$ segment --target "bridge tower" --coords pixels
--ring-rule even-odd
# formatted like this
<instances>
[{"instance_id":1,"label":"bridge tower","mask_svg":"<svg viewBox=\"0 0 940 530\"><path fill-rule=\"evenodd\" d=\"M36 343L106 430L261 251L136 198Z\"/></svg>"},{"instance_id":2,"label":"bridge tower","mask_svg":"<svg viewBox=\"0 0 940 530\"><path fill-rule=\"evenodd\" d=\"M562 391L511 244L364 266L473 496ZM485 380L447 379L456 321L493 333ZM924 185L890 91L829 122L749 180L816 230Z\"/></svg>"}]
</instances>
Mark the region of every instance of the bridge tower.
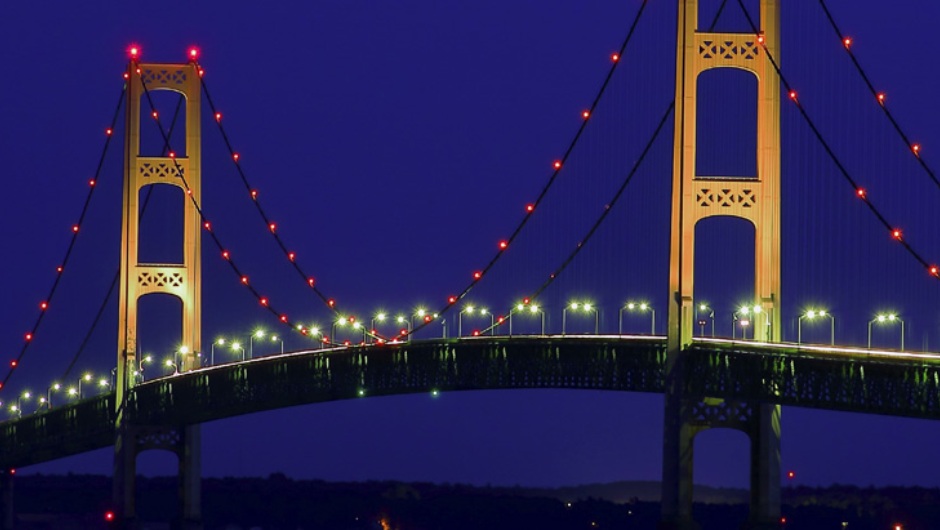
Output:
<instances>
[{"instance_id":1,"label":"bridge tower","mask_svg":"<svg viewBox=\"0 0 940 530\"><path fill-rule=\"evenodd\" d=\"M691 515L692 501L693 442L696 434L711 427L725 427L741 430L749 436L751 445L751 507L749 528L779 528L780 506L780 406L755 403L734 403L686 393L687 376L683 360L692 341L695 314L693 299L695 239L695 223L710 216L731 216L749 220L755 228L755 299L767 321L753 327L755 340L780 341L780 84L767 52L779 61L779 0L760 0L760 34L699 32L699 0L678 0L674 160L670 260L670 289L665 407L662 506L662 529L697 529ZM752 73L757 79L757 174L747 178L696 175L696 148L697 82L700 74L713 68L737 68Z\"/></svg>"},{"instance_id":2,"label":"bridge tower","mask_svg":"<svg viewBox=\"0 0 940 530\"><path fill-rule=\"evenodd\" d=\"M200 497L200 439L198 426L136 424L132 389L139 380L140 363L137 348L138 303L142 296L157 293L171 294L182 301L182 330L179 371L187 371L198 367L198 353L201 349L201 277L200 216L190 197L199 204L201 197L200 79L197 64L161 64L139 63L133 53L127 72L127 92L122 234L116 390L116 430L113 497L116 508L125 528L136 528L135 490L136 458L140 452L152 448L173 451L179 459L180 529L201 528ZM139 259L140 190L150 185L171 185L183 189L183 263L142 263ZM159 156L142 156L140 150L141 104L150 115L150 91L172 90L185 97L185 156L170 156L167 145Z\"/></svg>"}]
</instances>

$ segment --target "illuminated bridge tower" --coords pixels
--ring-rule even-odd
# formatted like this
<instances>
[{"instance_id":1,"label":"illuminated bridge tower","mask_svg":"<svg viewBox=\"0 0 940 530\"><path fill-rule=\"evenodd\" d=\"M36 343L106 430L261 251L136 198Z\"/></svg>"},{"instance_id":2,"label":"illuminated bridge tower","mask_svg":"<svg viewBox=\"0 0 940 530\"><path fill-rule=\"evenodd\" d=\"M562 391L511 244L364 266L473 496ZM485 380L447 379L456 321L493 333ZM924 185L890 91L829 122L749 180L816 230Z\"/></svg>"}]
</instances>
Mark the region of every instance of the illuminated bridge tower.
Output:
<instances>
[{"instance_id":1,"label":"illuminated bridge tower","mask_svg":"<svg viewBox=\"0 0 940 530\"><path fill-rule=\"evenodd\" d=\"M161 425L139 425L134 422L135 405L131 390L138 380L137 371L140 366L137 348L138 305L140 298L148 294L163 293L175 296L182 302L182 326L180 371L198 368L197 354L201 347L201 281L200 216L188 194L199 204L201 196L200 160L201 148L200 123L200 81L196 64L145 64L132 60L128 68L124 182L117 365L115 466L114 471L114 502L125 528L136 527L135 490L136 458L140 452L150 449L170 450L179 457L180 528L201 528L200 499L200 442L198 426ZM150 185L171 185L183 189L183 263L141 263L138 256L139 240L140 191ZM184 156L140 156L141 104L150 115L148 91L173 90L186 98L185 113L186 135Z\"/></svg>"},{"instance_id":2,"label":"illuminated bridge tower","mask_svg":"<svg viewBox=\"0 0 940 530\"><path fill-rule=\"evenodd\" d=\"M760 0L760 34L698 32L698 0L679 0L678 16L674 162L672 202L668 355L665 404L662 511L662 528L675 529L697 528L691 516L692 500L693 442L696 434L709 428L722 427L741 430L750 437L751 488L750 528L779 528L780 458L780 406L753 403L727 402L688 393L683 359L692 340L694 317L693 289L696 222L711 216L731 216L749 220L755 228L755 303L759 305L767 321L753 327L755 340L780 341L780 84L766 51L779 61L779 0ZM757 79L757 174L747 178L696 175L697 84L700 73L715 68L737 68L752 73Z\"/></svg>"}]
</instances>

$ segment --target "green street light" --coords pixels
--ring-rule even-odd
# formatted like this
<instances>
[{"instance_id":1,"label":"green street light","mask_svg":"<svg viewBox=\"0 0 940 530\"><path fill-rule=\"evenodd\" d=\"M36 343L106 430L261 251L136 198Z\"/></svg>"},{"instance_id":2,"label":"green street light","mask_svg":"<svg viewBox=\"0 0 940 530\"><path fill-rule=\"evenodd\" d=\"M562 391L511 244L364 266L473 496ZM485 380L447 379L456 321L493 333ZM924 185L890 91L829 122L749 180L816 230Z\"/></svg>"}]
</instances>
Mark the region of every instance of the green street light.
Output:
<instances>
[{"instance_id":1,"label":"green street light","mask_svg":"<svg viewBox=\"0 0 940 530\"><path fill-rule=\"evenodd\" d=\"M594 327L594 333L598 335L599 327L599 311L591 302L572 302L563 309L562 331L562 335L566 335L567 312L570 310L574 312L581 312L589 314L593 313L595 326Z\"/></svg>"},{"instance_id":2,"label":"green street light","mask_svg":"<svg viewBox=\"0 0 940 530\"><path fill-rule=\"evenodd\" d=\"M242 354L242 361L246 361L246 350L239 341L236 341L232 343L230 347L231 351L236 352L240 350Z\"/></svg>"},{"instance_id":3,"label":"green street light","mask_svg":"<svg viewBox=\"0 0 940 530\"><path fill-rule=\"evenodd\" d=\"M732 313L732 339L736 339L736 329L737 325L740 325L742 329L742 340L746 340L746 333L747 327L749 327L763 311L760 305L749 306L745 305L740 306L738 310ZM753 314L754 320L750 319ZM755 327L755 334L756 332L756 325Z\"/></svg>"},{"instance_id":4,"label":"green street light","mask_svg":"<svg viewBox=\"0 0 940 530\"><path fill-rule=\"evenodd\" d=\"M655 334L655 311L649 303L645 302L628 302L619 310L618 327L618 334L623 335L623 315L625 311L630 312L649 312L651 315L651 334Z\"/></svg>"},{"instance_id":5,"label":"green street light","mask_svg":"<svg viewBox=\"0 0 940 530\"><path fill-rule=\"evenodd\" d=\"M714 318L715 314L714 309L710 308L708 304L704 303L701 303L696 306L696 316L697 322L700 328L700 336L705 336L705 325L710 319L711 325L711 337L715 338L715 320ZM700 315L705 314L705 319Z\"/></svg>"},{"instance_id":6,"label":"green street light","mask_svg":"<svg viewBox=\"0 0 940 530\"><path fill-rule=\"evenodd\" d=\"M880 325L889 324L900 323L900 329L901 333L900 342L900 348L903 352L905 343L904 322L896 313L879 313L868 324L868 348L871 349L871 344L872 324L877 323Z\"/></svg>"},{"instance_id":7,"label":"green street light","mask_svg":"<svg viewBox=\"0 0 940 530\"><path fill-rule=\"evenodd\" d=\"M215 346L224 347L226 343L226 338L218 338L211 344L210 349L210 365L214 365L214 350Z\"/></svg>"},{"instance_id":8,"label":"green street light","mask_svg":"<svg viewBox=\"0 0 940 530\"><path fill-rule=\"evenodd\" d=\"M830 345L834 345L834 317L827 311L823 309L821 310L812 309L799 316L798 321L798 338L797 343L802 344L801 329L802 322L804 318L810 321L812 321L818 318L828 318L830 321Z\"/></svg>"},{"instance_id":9,"label":"green street light","mask_svg":"<svg viewBox=\"0 0 940 530\"><path fill-rule=\"evenodd\" d=\"M540 315L540 334L545 336L545 313L537 304L531 303L523 302L516 305L514 310L510 312L508 316L509 326L509 336L512 336L513 330L513 314L518 312L523 314L528 313L532 315Z\"/></svg>"}]
</instances>

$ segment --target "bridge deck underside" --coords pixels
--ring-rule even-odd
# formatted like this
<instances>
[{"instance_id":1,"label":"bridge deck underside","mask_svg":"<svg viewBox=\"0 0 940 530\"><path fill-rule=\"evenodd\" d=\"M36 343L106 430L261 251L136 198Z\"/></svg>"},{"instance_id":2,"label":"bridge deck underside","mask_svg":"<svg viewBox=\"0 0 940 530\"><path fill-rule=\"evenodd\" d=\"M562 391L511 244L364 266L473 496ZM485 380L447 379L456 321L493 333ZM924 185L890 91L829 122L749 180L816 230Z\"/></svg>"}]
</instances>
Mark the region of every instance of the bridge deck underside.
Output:
<instances>
[{"instance_id":1,"label":"bridge deck underside","mask_svg":"<svg viewBox=\"0 0 940 530\"><path fill-rule=\"evenodd\" d=\"M655 338L617 337L483 337L472 339L431 341L335 351L312 351L208 368L141 384L132 391L127 417L136 425L182 426L278 408L345 399L420 392L465 390L541 388L663 392L666 361L665 340ZM935 419L940 418L940 363L933 362L801 353L799 349L763 348L741 342L728 344L695 343L683 355L687 396L758 401L805 407ZM114 414L113 393L0 424L0 467L22 467L104 447L114 443Z\"/></svg>"}]
</instances>

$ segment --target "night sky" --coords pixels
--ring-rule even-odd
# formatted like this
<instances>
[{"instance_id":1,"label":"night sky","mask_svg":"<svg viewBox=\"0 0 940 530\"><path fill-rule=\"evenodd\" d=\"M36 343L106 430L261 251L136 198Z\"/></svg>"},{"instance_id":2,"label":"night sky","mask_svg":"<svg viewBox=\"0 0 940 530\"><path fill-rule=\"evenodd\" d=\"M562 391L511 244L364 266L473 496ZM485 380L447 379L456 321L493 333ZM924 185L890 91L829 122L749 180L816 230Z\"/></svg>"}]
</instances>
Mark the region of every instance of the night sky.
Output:
<instances>
[{"instance_id":1,"label":"night sky","mask_svg":"<svg viewBox=\"0 0 940 530\"><path fill-rule=\"evenodd\" d=\"M583 119L639 7L639 0L409 2L208 2L6 3L0 16L0 53L4 66L0 103L0 165L6 201L0 211L1 277L0 359L14 359L56 274L96 166L120 91L129 43L140 44L145 62L183 62L189 45L200 46L207 84L250 180L291 250L340 308L365 320L379 308L393 313L439 307L487 263L541 190ZM389 479L556 486L619 480L660 480L663 399L658 395L579 391L491 391L388 397L293 408L216 422L203 427L203 469L210 476L286 474L294 477L336 480ZM806 308L827 307L836 317L836 342L865 345L868 322L878 310L898 310L905 321L908 348L938 350L940 338L939 288L856 200L788 101L783 104L784 337L795 341L797 316ZM675 0L652 2L584 136L522 236L467 300L502 311L535 290L585 233L630 169L673 96ZM816 2L784 2L783 68L852 173L927 260L940 260L940 233L935 228L939 191L882 117ZM657 309L657 333L665 331L672 118L604 227L542 298L551 331L559 332L562 308L571 299L590 299L602 306L601 328L616 332L619 306L627 300L646 300ZM788 408L783 411L783 463L800 484L910 484L938 486L940 423ZM866 70L928 163L937 160L939 75L930 56L940 9L937 3L832 0L829 6ZM64 375L118 267L123 114L68 270L36 340L0 398L5 403L25 389L41 390ZM329 327L329 314L285 261L251 204L204 104L203 205L222 239L262 293L297 321ZM717 334L731 335L731 311L753 288L751 232L743 224L720 220L699 228L696 297L715 306ZM697 161L704 172L746 175L754 146L747 127L727 118L750 111L748 76L731 75L727 81L702 80L702 102L701 144L716 152ZM204 240L203 341L246 334L258 327L284 334L288 350L312 347L260 308ZM740 432L708 431L696 440L696 482L723 486L747 485L746 438ZM179 197L159 189L144 220L149 260L171 259L179 226ZM178 340L177 304L160 297L142 303L141 346L163 359ZM117 309L113 298L69 380L84 370L106 375L115 362ZM111 449L42 465L28 471L111 473ZM161 475L175 469L171 455L151 452L139 458L142 472ZM898 329L875 326L872 343L897 348ZM746 30L735 1L720 28ZM171 116L177 99L163 92L156 99L162 116ZM828 342L828 330L803 324L807 341ZM628 314L624 330L648 332L648 320ZM589 323L572 318L568 332L588 332ZM703 5L703 18L721 2L711 0ZM522 333L539 330L519 321ZM436 327L418 337L440 336Z\"/></svg>"}]
</instances>

